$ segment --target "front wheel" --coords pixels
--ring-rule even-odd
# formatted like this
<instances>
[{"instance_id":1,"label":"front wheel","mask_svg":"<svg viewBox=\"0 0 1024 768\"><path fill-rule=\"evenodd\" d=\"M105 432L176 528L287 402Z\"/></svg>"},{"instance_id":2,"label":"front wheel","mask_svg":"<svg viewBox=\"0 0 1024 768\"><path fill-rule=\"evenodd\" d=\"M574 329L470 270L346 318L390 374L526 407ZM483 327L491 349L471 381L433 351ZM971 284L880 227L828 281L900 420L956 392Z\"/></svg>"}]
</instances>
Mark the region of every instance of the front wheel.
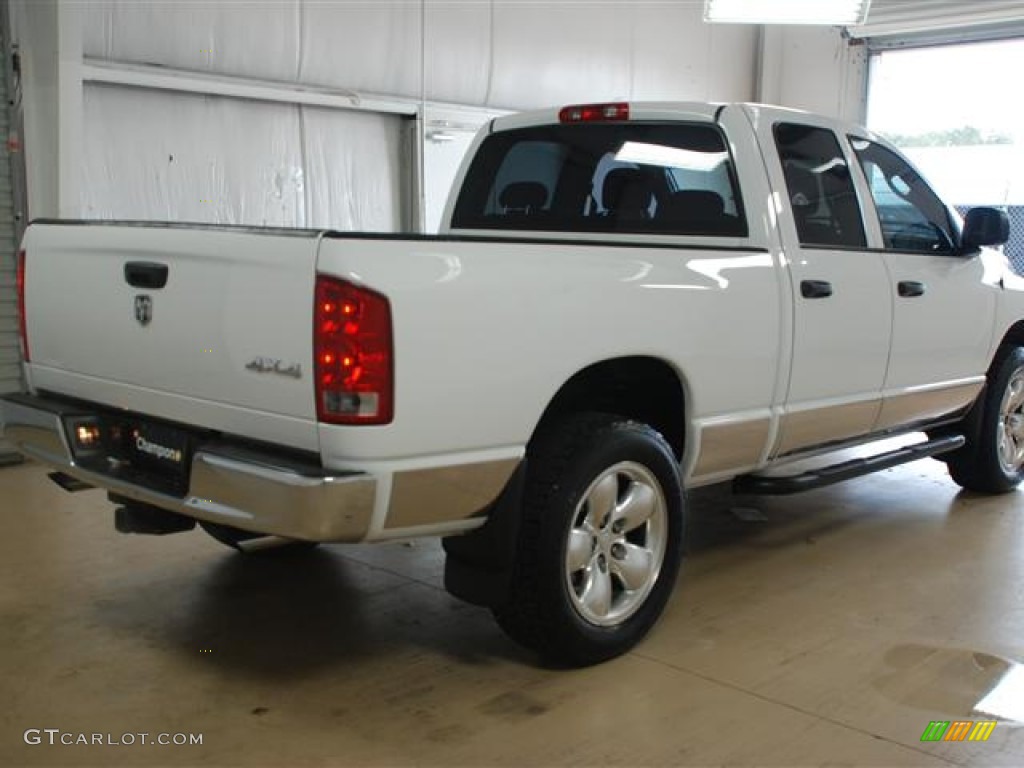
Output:
<instances>
[{"instance_id":1,"label":"front wheel","mask_svg":"<svg viewBox=\"0 0 1024 768\"><path fill-rule=\"evenodd\" d=\"M947 461L952 479L966 489L987 493L1001 493L1013 490L1024 480L1024 349L1015 347L1002 354L1000 362L990 371L987 387L982 404L980 427L976 438L952 455Z\"/></svg>"},{"instance_id":2,"label":"front wheel","mask_svg":"<svg viewBox=\"0 0 1024 768\"><path fill-rule=\"evenodd\" d=\"M586 414L570 418L537 440L530 450L522 522L508 599L493 609L500 625L512 638L556 663L577 666L596 663L627 652L643 637L659 617L674 586L680 564L683 517L683 500L677 461L662 436L647 425L610 415Z\"/></svg>"}]
</instances>

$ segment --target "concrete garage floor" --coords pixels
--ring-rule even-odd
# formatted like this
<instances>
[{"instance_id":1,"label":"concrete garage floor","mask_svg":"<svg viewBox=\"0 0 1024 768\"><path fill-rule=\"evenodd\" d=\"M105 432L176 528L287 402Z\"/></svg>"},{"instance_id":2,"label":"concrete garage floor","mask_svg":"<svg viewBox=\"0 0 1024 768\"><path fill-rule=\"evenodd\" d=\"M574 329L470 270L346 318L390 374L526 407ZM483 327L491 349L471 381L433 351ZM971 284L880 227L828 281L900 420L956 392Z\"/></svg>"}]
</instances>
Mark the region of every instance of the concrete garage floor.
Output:
<instances>
[{"instance_id":1,"label":"concrete garage floor","mask_svg":"<svg viewBox=\"0 0 1024 768\"><path fill-rule=\"evenodd\" d=\"M442 557L437 542L325 548L297 557L237 556L199 532L158 538L118 535L102 493L64 494L32 464L0 470L0 504L5 525L0 554L0 765L691 765L702 764L1024 765L1024 698L1014 661L1024 658L1024 495L995 498L961 495L936 462L926 461L806 495L779 499L734 499L722 488L691 494L687 565L667 615L635 653L600 667L576 671L546 671L502 636L487 612L456 602L441 589ZM23 743L29 728L77 733L202 733L202 746L48 746ZM987 743L921 743L928 721L992 719L972 709L995 687L1003 716Z\"/></svg>"}]
</instances>

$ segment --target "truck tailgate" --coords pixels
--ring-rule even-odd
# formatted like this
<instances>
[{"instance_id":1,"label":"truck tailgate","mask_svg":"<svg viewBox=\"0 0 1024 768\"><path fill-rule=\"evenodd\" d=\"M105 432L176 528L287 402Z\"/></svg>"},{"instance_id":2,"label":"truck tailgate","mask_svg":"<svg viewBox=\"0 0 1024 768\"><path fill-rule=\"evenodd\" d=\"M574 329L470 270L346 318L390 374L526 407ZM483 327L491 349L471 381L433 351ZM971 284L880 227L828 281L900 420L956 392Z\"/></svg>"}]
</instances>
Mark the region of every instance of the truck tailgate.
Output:
<instances>
[{"instance_id":1,"label":"truck tailgate","mask_svg":"<svg viewBox=\"0 0 1024 768\"><path fill-rule=\"evenodd\" d=\"M25 297L32 387L257 439L270 439L313 451L317 446L312 368L312 322L317 232L142 225L33 223L24 240L26 255Z\"/></svg>"}]
</instances>

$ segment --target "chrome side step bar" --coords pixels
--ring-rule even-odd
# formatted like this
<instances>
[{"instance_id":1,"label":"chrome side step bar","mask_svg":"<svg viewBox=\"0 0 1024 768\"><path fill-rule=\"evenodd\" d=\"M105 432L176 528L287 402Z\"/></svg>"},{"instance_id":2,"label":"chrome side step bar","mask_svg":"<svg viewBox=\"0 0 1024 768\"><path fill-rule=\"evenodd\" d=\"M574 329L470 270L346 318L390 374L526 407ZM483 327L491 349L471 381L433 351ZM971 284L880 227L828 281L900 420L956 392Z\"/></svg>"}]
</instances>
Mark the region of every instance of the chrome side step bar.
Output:
<instances>
[{"instance_id":1,"label":"chrome side step bar","mask_svg":"<svg viewBox=\"0 0 1024 768\"><path fill-rule=\"evenodd\" d=\"M742 495L783 495L812 490L896 466L958 449L966 443L964 435L949 435L871 456L857 458L799 474L786 476L743 475L733 480L733 492Z\"/></svg>"}]
</instances>

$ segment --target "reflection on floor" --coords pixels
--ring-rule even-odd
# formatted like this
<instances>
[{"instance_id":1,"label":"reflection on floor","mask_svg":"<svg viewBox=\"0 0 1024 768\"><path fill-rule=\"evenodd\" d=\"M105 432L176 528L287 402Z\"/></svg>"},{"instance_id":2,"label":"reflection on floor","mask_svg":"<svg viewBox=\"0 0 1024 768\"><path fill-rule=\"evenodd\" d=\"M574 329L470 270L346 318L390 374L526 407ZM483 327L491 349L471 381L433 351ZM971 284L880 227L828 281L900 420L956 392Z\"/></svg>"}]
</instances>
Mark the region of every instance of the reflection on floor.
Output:
<instances>
[{"instance_id":1,"label":"reflection on floor","mask_svg":"<svg viewBox=\"0 0 1024 768\"><path fill-rule=\"evenodd\" d=\"M0 545L0 765L678 765L705 764L1023 765L1024 756L1024 683L1017 663L1024 658L1024 493L990 499L960 494L937 462L926 461L799 497L734 499L723 487L694 492L689 499L688 556L677 592L662 622L633 654L599 667L571 672L544 669L502 636L486 611L458 603L441 590L442 556L437 542L324 548L295 557L236 555L198 532L160 538L118 535L102 493L62 493L32 464L0 470L0 507L6 526ZM933 721L998 721L987 741L921 741ZM202 745L140 745L140 734L202 734ZM59 745L95 733L122 745ZM44 729L59 729L54 746Z\"/></svg>"}]
</instances>

